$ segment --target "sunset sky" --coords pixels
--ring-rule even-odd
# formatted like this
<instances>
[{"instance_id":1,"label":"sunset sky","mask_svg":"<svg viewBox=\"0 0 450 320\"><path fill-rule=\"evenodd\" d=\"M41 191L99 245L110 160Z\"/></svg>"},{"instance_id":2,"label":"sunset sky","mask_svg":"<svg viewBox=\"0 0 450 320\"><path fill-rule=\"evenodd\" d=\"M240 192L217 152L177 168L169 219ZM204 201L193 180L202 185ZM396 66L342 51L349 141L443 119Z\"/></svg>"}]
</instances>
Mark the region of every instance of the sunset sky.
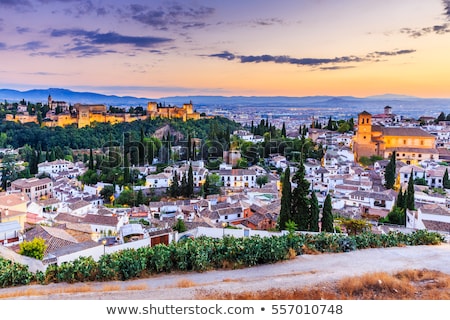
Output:
<instances>
[{"instance_id":1,"label":"sunset sky","mask_svg":"<svg viewBox=\"0 0 450 320\"><path fill-rule=\"evenodd\" d=\"M279 0L273 1L251 0L187 0L183 1L143 0L0 0L0 88L23 90L53 87L110 94L154 98L177 95L271 96L348 95L362 97L387 93L413 95L419 97L450 97L450 0Z\"/></svg>"}]
</instances>

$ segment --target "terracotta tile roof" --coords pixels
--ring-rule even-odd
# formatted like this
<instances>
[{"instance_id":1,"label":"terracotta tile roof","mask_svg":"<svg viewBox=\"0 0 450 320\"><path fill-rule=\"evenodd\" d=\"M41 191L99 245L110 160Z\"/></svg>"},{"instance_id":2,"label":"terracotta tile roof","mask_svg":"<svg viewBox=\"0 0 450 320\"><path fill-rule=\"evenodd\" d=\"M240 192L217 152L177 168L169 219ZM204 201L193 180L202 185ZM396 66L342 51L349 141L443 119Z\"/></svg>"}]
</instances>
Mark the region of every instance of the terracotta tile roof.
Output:
<instances>
[{"instance_id":1,"label":"terracotta tile roof","mask_svg":"<svg viewBox=\"0 0 450 320\"><path fill-rule=\"evenodd\" d=\"M44 239L47 246L47 248L44 254L46 255L55 251L63 247L71 245L79 242L75 238L66 232L66 231L59 228L47 227L39 225L36 225L36 227L26 233L26 240L30 241L38 237Z\"/></svg>"},{"instance_id":2,"label":"terracotta tile roof","mask_svg":"<svg viewBox=\"0 0 450 320\"><path fill-rule=\"evenodd\" d=\"M81 200L77 201L68 205L68 207L72 210L76 210L84 207L91 206L91 203L84 200Z\"/></svg>"},{"instance_id":3,"label":"terracotta tile roof","mask_svg":"<svg viewBox=\"0 0 450 320\"><path fill-rule=\"evenodd\" d=\"M419 208L421 212L425 214L430 214L442 216L450 216L450 210L443 206L438 204L433 204L417 203L416 205L418 210Z\"/></svg>"},{"instance_id":4,"label":"terracotta tile roof","mask_svg":"<svg viewBox=\"0 0 450 320\"><path fill-rule=\"evenodd\" d=\"M382 130L384 136L399 136L412 137L416 137L435 138L435 136L431 134L420 128L410 127L383 127Z\"/></svg>"},{"instance_id":5,"label":"terracotta tile roof","mask_svg":"<svg viewBox=\"0 0 450 320\"><path fill-rule=\"evenodd\" d=\"M29 197L24 193L14 193L8 194L4 192L3 192L1 193L0 194L0 206L5 207L15 206L25 202L25 203L29 202Z\"/></svg>"},{"instance_id":6,"label":"terracotta tile roof","mask_svg":"<svg viewBox=\"0 0 450 320\"><path fill-rule=\"evenodd\" d=\"M450 232L450 223L437 221L426 220L422 220L422 221L425 226L427 230L434 231L439 231Z\"/></svg>"},{"instance_id":7,"label":"terracotta tile roof","mask_svg":"<svg viewBox=\"0 0 450 320\"><path fill-rule=\"evenodd\" d=\"M27 179L23 178L24 179L19 179L12 182L11 184L14 186L21 188L25 188L39 186L46 184L52 183L52 180L49 178L38 179L38 178Z\"/></svg>"},{"instance_id":8,"label":"terracotta tile roof","mask_svg":"<svg viewBox=\"0 0 450 320\"><path fill-rule=\"evenodd\" d=\"M116 227L118 223L118 217L114 216L108 216L91 214L87 214L83 219L83 223L92 224L102 225Z\"/></svg>"}]
</instances>

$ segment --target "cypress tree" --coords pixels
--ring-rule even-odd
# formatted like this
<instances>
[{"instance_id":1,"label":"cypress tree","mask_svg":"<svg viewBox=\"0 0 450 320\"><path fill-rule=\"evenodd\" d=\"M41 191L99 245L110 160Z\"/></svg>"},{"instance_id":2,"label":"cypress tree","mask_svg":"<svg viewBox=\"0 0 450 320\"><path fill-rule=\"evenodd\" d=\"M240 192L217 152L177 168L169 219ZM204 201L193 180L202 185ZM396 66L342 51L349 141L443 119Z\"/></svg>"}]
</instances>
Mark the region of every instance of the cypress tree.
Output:
<instances>
[{"instance_id":1,"label":"cypress tree","mask_svg":"<svg viewBox=\"0 0 450 320\"><path fill-rule=\"evenodd\" d=\"M328 120L327 126L326 129L331 131L332 129L333 131L333 126L332 117L330 116Z\"/></svg>"},{"instance_id":2,"label":"cypress tree","mask_svg":"<svg viewBox=\"0 0 450 320\"><path fill-rule=\"evenodd\" d=\"M169 190L170 194L170 196L174 197L178 197L179 195L179 180L178 175L176 170L175 173L174 172L172 183Z\"/></svg>"},{"instance_id":3,"label":"cypress tree","mask_svg":"<svg viewBox=\"0 0 450 320\"><path fill-rule=\"evenodd\" d=\"M207 173L206 175L204 184L202 186L203 197L206 198L210 193L209 194L210 190L209 174Z\"/></svg>"},{"instance_id":4,"label":"cypress tree","mask_svg":"<svg viewBox=\"0 0 450 320\"><path fill-rule=\"evenodd\" d=\"M182 177L180 189L180 194L185 197L188 197L188 185L187 181L186 172Z\"/></svg>"},{"instance_id":5,"label":"cypress tree","mask_svg":"<svg viewBox=\"0 0 450 320\"><path fill-rule=\"evenodd\" d=\"M396 202L395 206L401 208L401 209L405 209L406 208L405 195L403 194L402 187L400 187L399 193L398 193Z\"/></svg>"},{"instance_id":6,"label":"cypress tree","mask_svg":"<svg viewBox=\"0 0 450 320\"><path fill-rule=\"evenodd\" d=\"M385 170L385 187L388 189L393 189L393 188L395 184L396 176L396 151L393 151L389 162Z\"/></svg>"},{"instance_id":7,"label":"cypress tree","mask_svg":"<svg viewBox=\"0 0 450 320\"><path fill-rule=\"evenodd\" d=\"M284 121L282 125L281 134L282 138L286 138L286 130L285 123Z\"/></svg>"},{"instance_id":8,"label":"cypress tree","mask_svg":"<svg viewBox=\"0 0 450 320\"><path fill-rule=\"evenodd\" d=\"M89 163L88 168L90 170L94 170L94 165L93 152L91 147L90 149Z\"/></svg>"},{"instance_id":9,"label":"cypress tree","mask_svg":"<svg viewBox=\"0 0 450 320\"><path fill-rule=\"evenodd\" d=\"M406 197L406 208L410 210L415 210L415 200L414 187L413 170L411 170L411 172L408 183Z\"/></svg>"},{"instance_id":10,"label":"cypress tree","mask_svg":"<svg viewBox=\"0 0 450 320\"><path fill-rule=\"evenodd\" d=\"M142 189L140 189L137 194L136 201L137 205L145 204L145 199Z\"/></svg>"},{"instance_id":11,"label":"cypress tree","mask_svg":"<svg viewBox=\"0 0 450 320\"><path fill-rule=\"evenodd\" d=\"M450 181L449 176L448 169L446 168L443 178L443 188L448 189L450 189Z\"/></svg>"},{"instance_id":12,"label":"cypress tree","mask_svg":"<svg viewBox=\"0 0 450 320\"><path fill-rule=\"evenodd\" d=\"M319 219L320 211L319 207L318 200L314 191L312 191L311 194L310 217L311 215L310 231L317 232L319 231Z\"/></svg>"},{"instance_id":13,"label":"cypress tree","mask_svg":"<svg viewBox=\"0 0 450 320\"><path fill-rule=\"evenodd\" d=\"M190 161L192 156L191 153L192 149L191 142L192 144L191 137L190 133L188 134L187 143L187 160Z\"/></svg>"},{"instance_id":14,"label":"cypress tree","mask_svg":"<svg viewBox=\"0 0 450 320\"><path fill-rule=\"evenodd\" d=\"M285 170L284 175L282 182L282 187L281 206L279 218L279 226L280 230L284 230L286 228L286 224L290 219L291 221L291 200L292 194L290 178L290 169L288 166Z\"/></svg>"},{"instance_id":15,"label":"cypress tree","mask_svg":"<svg viewBox=\"0 0 450 320\"><path fill-rule=\"evenodd\" d=\"M187 197L192 197L194 194L194 184L193 173L192 164L190 164L189 167L188 171L187 184Z\"/></svg>"},{"instance_id":16,"label":"cypress tree","mask_svg":"<svg viewBox=\"0 0 450 320\"><path fill-rule=\"evenodd\" d=\"M130 173L129 162L128 155L125 155L124 160L124 165L123 178L123 182L124 184L128 184L130 181Z\"/></svg>"},{"instance_id":17,"label":"cypress tree","mask_svg":"<svg viewBox=\"0 0 450 320\"><path fill-rule=\"evenodd\" d=\"M309 207L310 207L310 199L308 198L309 192L310 183L305 179L305 170L303 160L301 160L298 169L295 173L292 180L296 185L296 186L292 192L292 202L291 209L292 221L296 223L299 230L304 231L308 231L310 228L311 219Z\"/></svg>"},{"instance_id":18,"label":"cypress tree","mask_svg":"<svg viewBox=\"0 0 450 320\"><path fill-rule=\"evenodd\" d=\"M191 150L192 160L195 161L196 161L196 144L195 139L192 144L192 152Z\"/></svg>"},{"instance_id":19,"label":"cypress tree","mask_svg":"<svg viewBox=\"0 0 450 320\"><path fill-rule=\"evenodd\" d=\"M333 224L334 220L332 212L332 206L331 197L328 193L325 199L322 213L321 224L321 231L330 232L334 232L334 228Z\"/></svg>"}]
</instances>

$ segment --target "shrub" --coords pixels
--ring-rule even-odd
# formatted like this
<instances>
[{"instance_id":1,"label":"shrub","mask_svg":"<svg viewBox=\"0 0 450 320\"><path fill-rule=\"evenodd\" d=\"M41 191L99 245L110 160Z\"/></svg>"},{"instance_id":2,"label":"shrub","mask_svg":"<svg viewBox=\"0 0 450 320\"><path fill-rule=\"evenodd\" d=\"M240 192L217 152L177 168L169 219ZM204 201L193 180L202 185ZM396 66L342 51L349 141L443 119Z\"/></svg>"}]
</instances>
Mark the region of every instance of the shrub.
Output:
<instances>
[{"instance_id":1,"label":"shrub","mask_svg":"<svg viewBox=\"0 0 450 320\"><path fill-rule=\"evenodd\" d=\"M45 249L46 251L47 246L44 239L37 237L30 241L24 241L18 246L20 247L19 254L34 258L39 260L43 260Z\"/></svg>"}]
</instances>

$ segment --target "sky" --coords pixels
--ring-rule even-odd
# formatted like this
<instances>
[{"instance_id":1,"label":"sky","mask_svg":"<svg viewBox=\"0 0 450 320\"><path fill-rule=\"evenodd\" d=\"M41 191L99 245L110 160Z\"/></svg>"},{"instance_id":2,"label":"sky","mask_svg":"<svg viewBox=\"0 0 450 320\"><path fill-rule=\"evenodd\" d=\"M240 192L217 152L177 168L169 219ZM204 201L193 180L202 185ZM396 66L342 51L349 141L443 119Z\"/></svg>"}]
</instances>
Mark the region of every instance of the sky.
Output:
<instances>
[{"instance_id":1,"label":"sky","mask_svg":"<svg viewBox=\"0 0 450 320\"><path fill-rule=\"evenodd\" d=\"M183 0L175 1L151 0L0 0L0 88L21 90L57 88L117 95L156 98L178 95L267 96L302 96L325 95L362 97L385 94L399 94L420 97L450 98L450 0L278 0L274 1L252 0Z\"/></svg>"}]
</instances>

